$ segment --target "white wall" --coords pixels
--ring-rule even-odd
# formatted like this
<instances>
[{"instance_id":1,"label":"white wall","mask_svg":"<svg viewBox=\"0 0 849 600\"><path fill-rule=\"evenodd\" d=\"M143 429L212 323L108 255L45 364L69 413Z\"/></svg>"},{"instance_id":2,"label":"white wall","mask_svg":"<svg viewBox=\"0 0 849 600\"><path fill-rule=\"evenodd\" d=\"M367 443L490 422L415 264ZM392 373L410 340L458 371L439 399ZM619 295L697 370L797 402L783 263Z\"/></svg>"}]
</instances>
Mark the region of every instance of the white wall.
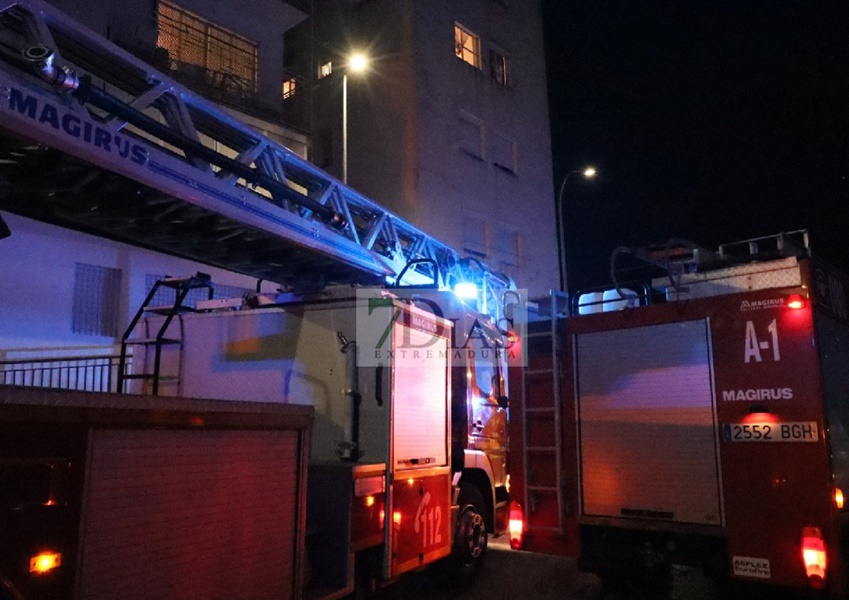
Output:
<instances>
[{"instance_id":1,"label":"white wall","mask_svg":"<svg viewBox=\"0 0 849 600\"><path fill-rule=\"evenodd\" d=\"M13 234L0 242L0 356L14 349L51 348L70 346L96 346L115 343L119 338L74 334L71 329L75 270L75 263L83 263L122 270L122 295L121 302L123 317L119 327L120 334L145 298L145 278L147 274L165 274L173 276L188 276L200 271L211 274L215 284L255 289L255 279L170 256L111 241L2 212L0 214ZM270 290L273 284L265 284Z\"/></svg>"}]
</instances>

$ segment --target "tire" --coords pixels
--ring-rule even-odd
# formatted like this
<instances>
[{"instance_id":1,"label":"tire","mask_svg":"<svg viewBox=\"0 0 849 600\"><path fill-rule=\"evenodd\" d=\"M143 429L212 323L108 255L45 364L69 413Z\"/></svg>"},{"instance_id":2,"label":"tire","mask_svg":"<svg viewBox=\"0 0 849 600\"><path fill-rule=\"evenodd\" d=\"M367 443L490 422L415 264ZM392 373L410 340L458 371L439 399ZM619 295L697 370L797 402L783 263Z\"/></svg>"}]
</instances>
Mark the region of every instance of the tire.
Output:
<instances>
[{"instance_id":1,"label":"tire","mask_svg":"<svg viewBox=\"0 0 849 600\"><path fill-rule=\"evenodd\" d=\"M459 511L456 526L451 558L456 574L471 578L478 574L482 567L486 554L488 541L486 505L480 492L477 488L471 485L461 483L459 495Z\"/></svg>"}]
</instances>

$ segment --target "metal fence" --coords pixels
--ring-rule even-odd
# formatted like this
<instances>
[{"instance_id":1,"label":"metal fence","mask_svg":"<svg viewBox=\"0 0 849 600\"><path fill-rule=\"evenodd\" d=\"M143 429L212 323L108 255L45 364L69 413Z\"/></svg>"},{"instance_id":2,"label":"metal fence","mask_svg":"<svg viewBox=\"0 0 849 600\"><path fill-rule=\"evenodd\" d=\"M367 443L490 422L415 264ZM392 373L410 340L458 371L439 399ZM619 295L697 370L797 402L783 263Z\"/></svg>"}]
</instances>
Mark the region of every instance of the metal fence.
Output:
<instances>
[{"instance_id":1,"label":"metal fence","mask_svg":"<svg viewBox=\"0 0 849 600\"><path fill-rule=\"evenodd\" d=\"M116 391L117 387L119 355L98 355L50 358L31 358L7 360L0 360L0 384L11 385L102 392ZM130 363L126 368L130 370Z\"/></svg>"}]
</instances>

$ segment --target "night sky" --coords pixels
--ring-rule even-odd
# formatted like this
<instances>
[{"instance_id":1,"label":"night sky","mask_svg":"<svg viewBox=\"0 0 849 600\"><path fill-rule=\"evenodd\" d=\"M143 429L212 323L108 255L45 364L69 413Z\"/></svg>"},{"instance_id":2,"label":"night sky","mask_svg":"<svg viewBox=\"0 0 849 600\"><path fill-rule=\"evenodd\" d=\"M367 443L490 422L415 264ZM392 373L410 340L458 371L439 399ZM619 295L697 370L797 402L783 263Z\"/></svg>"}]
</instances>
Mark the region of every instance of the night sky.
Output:
<instances>
[{"instance_id":1,"label":"night sky","mask_svg":"<svg viewBox=\"0 0 849 600\"><path fill-rule=\"evenodd\" d=\"M634 0L576 2L563 0L543 0L546 38L555 177L592 163L601 174L593 183L570 177L564 194L570 291L608 283L609 257L614 246L643 246L682 236L711 249L722 243L805 228L810 231L812 251L849 270L849 2L728 1Z\"/></svg>"}]
</instances>

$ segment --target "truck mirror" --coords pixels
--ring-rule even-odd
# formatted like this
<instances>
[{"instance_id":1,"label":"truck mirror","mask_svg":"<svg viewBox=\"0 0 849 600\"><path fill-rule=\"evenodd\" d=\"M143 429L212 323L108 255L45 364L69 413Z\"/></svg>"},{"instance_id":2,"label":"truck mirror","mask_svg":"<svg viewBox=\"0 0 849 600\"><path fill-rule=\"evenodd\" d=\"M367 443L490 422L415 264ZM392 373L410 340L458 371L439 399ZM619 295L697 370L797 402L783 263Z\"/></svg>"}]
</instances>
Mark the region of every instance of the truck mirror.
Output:
<instances>
[{"instance_id":1,"label":"truck mirror","mask_svg":"<svg viewBox=\"0 0 849 600\"><path fill-rule=\"evenodd\" d=\"M497 397L497 403L500 408L504 408L504 409L508 408L509 404L509 398L506 396L501 395Z\"/></svg>"}]
</instances>

